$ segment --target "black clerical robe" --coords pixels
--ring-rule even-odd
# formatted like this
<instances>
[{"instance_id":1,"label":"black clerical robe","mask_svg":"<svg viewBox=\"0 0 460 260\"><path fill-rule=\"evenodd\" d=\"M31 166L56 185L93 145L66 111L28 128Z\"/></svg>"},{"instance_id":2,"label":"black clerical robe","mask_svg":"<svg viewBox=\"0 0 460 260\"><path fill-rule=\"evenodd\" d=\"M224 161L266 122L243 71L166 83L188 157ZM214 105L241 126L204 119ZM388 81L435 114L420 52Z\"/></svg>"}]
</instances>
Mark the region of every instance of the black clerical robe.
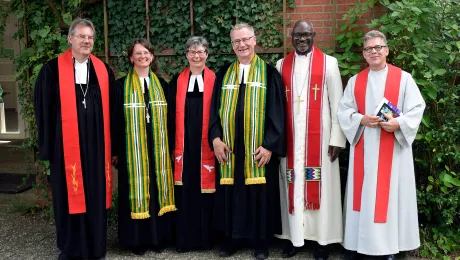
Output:
<instances>
[{"instance_id":1,"label":"black clerical robe","mask_svg":"<svg viewBox=\"0 0 460 260\"><path fill-rule=\"evenodd\" d=\"M87 84L75 84L76 96L75 104L77 109L78 127L79 131L80 151L86 206L86 213L78 214L69 214L69 209L64 161L61 112L61 105L59 88L58 59L54 58L43 66L36 80L34 97L35 113L38 127L39 149L39 159L50 161L51 183L52 195L57 237L57 245L63 254L72 257L97 258L103 257L106 253L107 216L106 211L106 184L104 152L104 135L103 114L101 93L94 66L90 66L89 77L89 86L86 95L86 110L83 104L84 97L82 89L86 92ZM112 71L106 63L109 79L110 102L112 107L114 76Z\"/></svg>"},{"instance_id":2,"label":"black clerical robe","mask_svg":"<svg viewBox=\"0 0 460 260\"><path fill-rule=\"evenodd\" d=\"M175 185L175 200L178 210L176 213L177 218L176 223L176 248L180 251L186 251L192 249L208 249L212 247L214 235L212 224L214 193L201 193L201 159L203 108L203 92L199 91L198 81L196 81L192 92L187 91L185 102L184 115L184 149L183 162L182 185ZM168 131L170 135L170 151L174 151L175 145L175 130L177 83L179 75L176 75L170 82L170 93L168 103L168 120L169 122ZM203 80L205 71L203 71Z\"/></svg>"},{"instance_id":3,"label":"black clerical robe","mask_svg":"<svg viewBox=\"0 0 460 260\"><path fill-rule=\"evenodd\" d=\"M166 213L162 216L158 216L160 208L158 200L158 192L155 168L155 163L152 146L153 141L152 126L153 120L159 120L153 117L146 125L147 129L148 144L149 170L150 184L149 188L150 200L149 208L150 218L144 219L132 219L131 214L129 193L130 193L129 176L127 164L125 128L124 105L124 87L126 76L117 80L115 84L116 94L115 100L116 105L112 120L116 126L113 132L114 137L112 143L114 154L118 156L118 236L121 247L132 248L134 247L151 247L156 250L163 248L172 241L173 233L173 217L174 213ZM166 100L167 100L169 87L166 81L158 76L159 81L162 86ZM144 101L147 105L149 101L148 91L144 92ZM171 106L168 105L168 111Z\"/></svg>"},{"instance_id":4,"label":"black clerical robe","mask_svg":"<svg viewBox=\"0 0 460 260\"><path fill-rule=\"evenodd\" d=\"M215 216L214 220L215 226L218 230L223 231L226 237L241 239L262 240L268 239L281 230L279 182L278 177L279 157L285 157L285 103L281 76L275 68L267 64L266 69L267 77L266 106L264 140L262 146L272 152L271 160L266 166L266 184L245 185L244 166L245 149L244 144L244 102L245 84L240 85L236 111L236 132L233 152L236 156L233 185L220 185L220 179L219 165L216 161L217 174L216 181ZM226 72L231 64L226 64L217 73L212 99L209 129L209 141L211 145L214 138L220 137L223 141L221 121L219 114L222 82Z\"/></svg>"}]
</instances>

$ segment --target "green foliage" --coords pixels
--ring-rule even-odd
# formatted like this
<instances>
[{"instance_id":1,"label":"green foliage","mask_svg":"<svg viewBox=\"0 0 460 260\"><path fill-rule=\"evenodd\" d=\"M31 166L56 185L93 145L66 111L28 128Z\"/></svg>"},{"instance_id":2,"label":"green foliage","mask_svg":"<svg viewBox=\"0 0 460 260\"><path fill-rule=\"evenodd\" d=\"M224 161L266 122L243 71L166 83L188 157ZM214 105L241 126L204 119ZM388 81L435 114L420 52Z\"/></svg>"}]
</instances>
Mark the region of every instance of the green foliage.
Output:
<instances>
[{"instance_id":1,"label":"green foliage","mask_svg":"<svg viewBox=\"0 0 460 260\"><path fill-rule=\"evenodd\" d=\"M453 0L401 0L395 1L383 0L379 2L389 10L386 14L373 20L368 27L380 29L387 37L390 51L389 62L410 72L420 88L427 105L418 134L413 146L417 178L418 192L419 219L421 226L422 245L419 251L420 256L450 259L449 255L458 255L460 250L460 188L460 113L460 95L458 74L460 70L460 13L460 2ZM362 34L358 29L356 21L367 9L375 4L375 0L370 0L364 3L356 5L345 18L347 22L341 25L341 32L337 37L340 47L345 49L345 53L338 56L343 75L353 75L359 71L359 67L351 67L361 61L361 54L349 53L354 50L360 50Z\"/></svg>"},{"instance_id":2,"label":"green foliage","mask_svg":"<svg viewBox=\"0 0 460 260\"><path fill-rule=\"evenodd\" d=\"M34 84L40 70L47 61L56 57L68 48L66 28L75 17L87 17L95 24L96 34L93 53L101 57L104 52L104 24L103 1L96 1L93 5L81 0L55 1L27 0L27 5L21 0L12 0L9 8L0 7L0 36L3 36L8 11L13 12L18 19L18 29L14 37L21 40L25 47L14 58L22 117L25 121L28 137L24 143L24 148L37 151L38 136L33 104ZM127 72L130 66L128 62L127 51L130 43L134 38L146 37L147 25L147 16L150 23L150 40L153 44L157 53L171 53L170 56L158 55L155 59L158 74L163 77L170 78L184 69L188 64L184 52L185 41L191 36L190 9L190 0L179 0L172 2L168 0L149 1L149 11L146 17L145 1L133 1L128 4L122 0L107 0L108 16L108 40L112 67L118 76L122 76ZM194 15L194 35L204 36L210 42L208 64L210 68L216 70L224 64L235 59L231 47L229 33L232 26L237 20L251 23L255 26L259 45L264 48L281 47L283 37L279 29L282 25L282 0L251 1L195 0L193 5ZM49 174L49 163L40 161L34 166L29 167L44 175ZM281 54L263 54L262 57L273 65ZM0 55L3 50L3 37L0 37ZM289 0L288 4L293 8L294 0ZM50 2L57 12L53 12Z\"/></svg>"},{"instance_id":3,"label":"green foliage","mask_svg":"<svg viewBox=\"0 0 460 260\"><path fill-rule=\"evenodd\" d=\"M363 16L367 12L375 6L376 0L369 0L362 3L358 2L354 4L354 7L350 9L348 13L344 15L339 26L341 31L336 35L336 39L340 52L334 55L338 60L341 76L350 77L357 74L360 70L360 63L362 60L361 48L362 44L363 32L357 23Z\"/></svg>"}]
</instances>

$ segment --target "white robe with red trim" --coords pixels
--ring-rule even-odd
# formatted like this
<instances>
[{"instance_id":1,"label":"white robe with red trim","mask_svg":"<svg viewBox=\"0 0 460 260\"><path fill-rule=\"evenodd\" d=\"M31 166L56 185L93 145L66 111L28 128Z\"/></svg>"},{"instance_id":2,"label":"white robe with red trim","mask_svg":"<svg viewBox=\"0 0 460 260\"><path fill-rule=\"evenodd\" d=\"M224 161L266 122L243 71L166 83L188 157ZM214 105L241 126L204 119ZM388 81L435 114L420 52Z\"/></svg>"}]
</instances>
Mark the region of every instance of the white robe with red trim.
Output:
<instances>
[{"instance_id":1,"label":"white robe with red trim","mask_svg":"<svg viewBox=\"0 0 460 260\"><path fill-rule=\"evenodd\" d=\"M306 102L301 102L299 114L297 111L297 103L293 103L293 112L294 130L296 134L294 158L294 172L301 174L296 174L294 184L294 211L292 215L289 214L288 190L286 178L286 158L281 158L280 169L280 196L282 220L282 234L276 235L279 239L290 239L294 246L299 247L304 246L304 240L313 240L323 245L342 242L343 234L339 162L337 158L332 164L328 155L329 145L345 148L346 140L338 123L336 113L339 101L343 94L343 88L336 58L326 55L326 79L323 97L322 127L323 139L322 144L321 197L320 210L306 210L304 205L305 199L305 148L306 122ZM305 83L305 78L309 71L311 52L306 56L296 56L293 81L296 85L293 90L293 99L297 100L297 95L301 93L301 99L307 100L308 86L308 78ZM281 71L282 60L277 61L277 70ZM301 91L303 85L305 88Z\"/></svg>"},{"instance_id":2,"label":"white robe with red trim","mask_svg":"<svg viewBox=\"0 0 460 260\"><path fill-rule=\"evenodd\" d=\"M398 109L404 114L397 119L401 128L394 132L395 138L390 186L387 223L374 223L374 217L378 163L379 153L380 127L372 128L359 126L363 115L358 112L354 92L356 76L352 77L348 82L339 106L338 117L341 127L351 145L350 152L348 176L344 207L344 238L343 245L346 249L369 255L387 255L415 249L420 246L415 178L412 150L412 144L414 140L423 115L425 103L415 82L409 73L402 71L398 103ZM365 105L366 114L374 114L376 108L384 96L386 78L388 67L380 71L374 71L370 70L367 85ZM361 212L353 211L354 148L361 134L364 134L364 178L362 191Z\"/></svg>"}]
</instances>

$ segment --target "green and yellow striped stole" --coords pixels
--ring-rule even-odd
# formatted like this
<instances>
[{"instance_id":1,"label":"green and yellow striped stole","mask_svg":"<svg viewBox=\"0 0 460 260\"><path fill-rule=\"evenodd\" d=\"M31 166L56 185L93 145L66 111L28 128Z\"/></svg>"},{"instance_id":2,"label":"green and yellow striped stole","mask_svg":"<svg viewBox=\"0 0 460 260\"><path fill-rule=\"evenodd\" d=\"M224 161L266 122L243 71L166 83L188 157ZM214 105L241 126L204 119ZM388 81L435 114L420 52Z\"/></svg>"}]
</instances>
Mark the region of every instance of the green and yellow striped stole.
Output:
<instances>
[{"instance_id":1,"label":"green and yellow striped stole","mask_svg":"<svg viewBox=\"0 0 460 260\"><path fill-rule=\"evenodd\" d=\"M249 71L248 80L246 83L244 101L244 137L245 155L244 163L245 185L266 183L265 174L265 167L257 167L258 162L254 160L254 153L257 148L262 145L264 136L265 111L266 107L266 63L259 57L255 55L251 62ZM240 62L237 60L231 64L224 77L221 94L219 115L220 115L223 132L223 141L233 152L236 131L235 126L236 119L235 115L237 106L240 85L239 78L239 68ZM226 153L229 160L228 164L220 164L220 171L221 175L220 184L232 185L234 181L235 157L235 153Z\"/></svg>"},{"instance_id":2,"label":"green and yellow striped stole","mask_svg":"<svg viewBox=\"0 0 460 260\"><path fill-rule=\"evenodd\" d=\"M167 124L167 103L160 83L156 75L150 70L149 77L150 82L148 92L150 102L146 109L142 87L135 69L131 69L126 78L124 86L124 108L126 143L127 165L130 191L129 195L131 214L131 219L144 219L150 217L149 210L150 197L149 190L150 185L148 148L147 131L151 131L153 136L153 145L152 150L155 163L155 169L158 191L158 200L160 208L158 215L160 216L167 212L173 211L177 210L174 203L174 184L168 143ZM151 128L147 130L146 114L147 109L152 121Z\"/></svg>"}]
</instances>

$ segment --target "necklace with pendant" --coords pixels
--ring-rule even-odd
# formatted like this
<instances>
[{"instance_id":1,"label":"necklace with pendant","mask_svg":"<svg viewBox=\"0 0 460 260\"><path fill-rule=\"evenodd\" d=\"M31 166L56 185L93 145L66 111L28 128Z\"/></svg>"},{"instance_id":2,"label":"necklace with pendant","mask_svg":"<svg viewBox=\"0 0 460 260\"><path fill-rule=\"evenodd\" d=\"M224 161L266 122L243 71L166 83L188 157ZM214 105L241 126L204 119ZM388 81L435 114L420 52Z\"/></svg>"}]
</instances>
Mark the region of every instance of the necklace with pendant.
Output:
<instances>
[{"instance_id":1,"label":"necklace with pendant","mask_svg":"<svg viewBox=\"0 0 460 260\"><path fill-rule=\"evenodd\" d=\"M79 73L75 73L77 79L79 83L78 83L83 94L84 100L83 98L82 105L83 103L85 110L86 108L86 95L88 91L89 87L89 79L90 63L90 59L88 58L86 81L86 90L84 91L79 77Z\"/></svg>"}]
</instances>

